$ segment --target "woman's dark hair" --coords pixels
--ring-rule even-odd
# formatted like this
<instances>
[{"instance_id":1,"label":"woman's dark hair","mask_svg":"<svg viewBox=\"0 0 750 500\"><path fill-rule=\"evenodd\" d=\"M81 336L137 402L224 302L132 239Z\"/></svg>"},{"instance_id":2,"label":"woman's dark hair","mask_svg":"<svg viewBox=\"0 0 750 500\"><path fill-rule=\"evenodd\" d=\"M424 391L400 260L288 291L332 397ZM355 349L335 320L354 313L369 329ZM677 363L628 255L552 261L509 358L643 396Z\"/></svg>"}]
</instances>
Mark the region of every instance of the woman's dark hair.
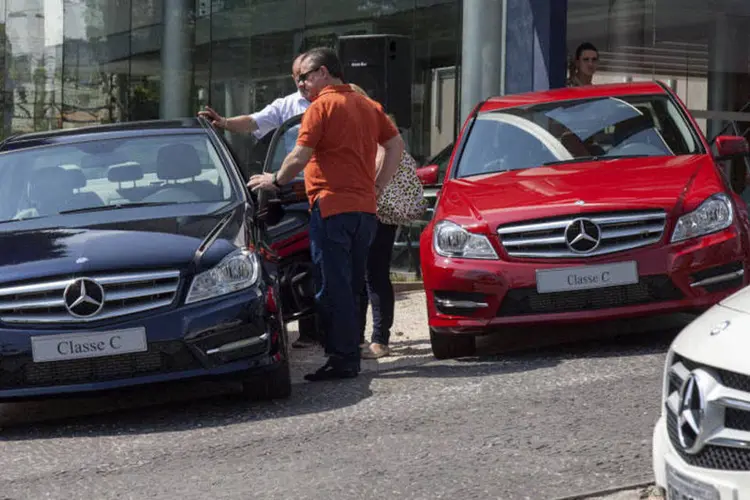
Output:
<instances>
[{"instance_id":1,"label":"woman's dark hair","mask_svg":"<svg viewBox=\"0 0 750 500\"><path fill-rule=\"evenodd\" d=\"M592 43L588 42L584 42L578 46L575 52L575 60L581 59L580 58L583 52L588 50L596 52L598 55L598 50Z\"/></svg>"},{"instance_id":2,"label":"woman's dark hair","mask_svg":"<svg viewBox=\"0 0 750 500\"><path fill-rule=\"evenodd\" d=\"M306 52L305 59L310 59L317 68L325 66L332 77L343 80L344 78L342 65L335 51L328 47L316 47Z\"/></svg>"}]
</instances>

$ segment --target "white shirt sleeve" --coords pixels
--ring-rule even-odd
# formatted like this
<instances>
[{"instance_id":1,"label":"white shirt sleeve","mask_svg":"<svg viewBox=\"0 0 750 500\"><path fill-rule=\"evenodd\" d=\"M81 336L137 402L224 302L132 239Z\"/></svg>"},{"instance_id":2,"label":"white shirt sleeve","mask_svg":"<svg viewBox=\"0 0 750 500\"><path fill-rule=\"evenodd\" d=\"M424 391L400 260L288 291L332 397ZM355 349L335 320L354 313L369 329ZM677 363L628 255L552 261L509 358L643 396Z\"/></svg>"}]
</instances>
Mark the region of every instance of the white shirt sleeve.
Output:
<instances>
[{"instance_id":1,"label":"white shirt sleeve","mask_svg":"<svg viewBox=\"0 0 750 500\"><path fill-rule=\"evenodd\" d=\"M257 125L257 130L253 133L255 137L259 139L266 135L269 132L279 127L284 122L283 117L284 98L278 98L261 110L250 115Z\"/></svg>"}]
</instances>

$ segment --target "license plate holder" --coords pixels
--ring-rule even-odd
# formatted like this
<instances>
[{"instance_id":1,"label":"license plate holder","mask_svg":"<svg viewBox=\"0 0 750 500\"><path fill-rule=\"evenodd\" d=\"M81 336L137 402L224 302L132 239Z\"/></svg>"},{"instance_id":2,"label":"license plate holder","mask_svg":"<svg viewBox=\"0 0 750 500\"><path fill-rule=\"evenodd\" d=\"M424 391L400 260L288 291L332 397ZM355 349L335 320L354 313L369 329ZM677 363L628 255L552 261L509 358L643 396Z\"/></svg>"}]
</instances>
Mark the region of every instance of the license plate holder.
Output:
<instances>
[{"instance_id":1,"label":"license plate holder","mask_svg":"<svg viewBox=\"0 0 750 500\"><path fill-rule=\"evenodd\" d=\"M637 263L632 261L607 264L584 266L573 266L564 268L536 270L537 292L541 294L570 291L585 290L635 284L639 282Z\"/></svg>"},{"instance_id":2,"label":"license plate holder","mask_svg":"<svg viewBox=\"0 0 750 500\"><path fill-rule=\"evenodd\" d=\"M668 465L667 468L667 500L720 500L720 495L718 490L711 485L689 478L678 472Z\"/></svg>"},{"instance_id":3,"label":"license plate holder","mask_svg":"<svg viewBox=\"0 0 750 500\"><path fill-rule=\"evenodd\" d=\"M148 346L145 327L136 327L125 329L107 331L38 336L31 336L32 358L35 363L40 363L102 357L148 351Z\"/></svg>"}]
</instances>

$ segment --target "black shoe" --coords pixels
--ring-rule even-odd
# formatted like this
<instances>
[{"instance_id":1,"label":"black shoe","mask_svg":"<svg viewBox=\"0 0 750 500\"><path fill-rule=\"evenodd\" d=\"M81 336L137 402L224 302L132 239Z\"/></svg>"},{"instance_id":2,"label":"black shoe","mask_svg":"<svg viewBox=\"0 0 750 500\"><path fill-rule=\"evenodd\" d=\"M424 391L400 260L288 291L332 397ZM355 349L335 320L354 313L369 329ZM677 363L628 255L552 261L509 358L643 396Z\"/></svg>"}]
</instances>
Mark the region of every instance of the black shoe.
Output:
<instances>
[{"instance_id":1,"label":"black shoe","mask_svg":"<svg viewBox=\"0 0 750 500\"><path fill-rule=\"evenodd\" d=\"M323 367L319 368L316 372L308 374L304 376L305 380L312 382L331 380L356 378L358 375L358 370L351 368L344 368L335 366L329 360Z\"/></svg>"}]
</instances>

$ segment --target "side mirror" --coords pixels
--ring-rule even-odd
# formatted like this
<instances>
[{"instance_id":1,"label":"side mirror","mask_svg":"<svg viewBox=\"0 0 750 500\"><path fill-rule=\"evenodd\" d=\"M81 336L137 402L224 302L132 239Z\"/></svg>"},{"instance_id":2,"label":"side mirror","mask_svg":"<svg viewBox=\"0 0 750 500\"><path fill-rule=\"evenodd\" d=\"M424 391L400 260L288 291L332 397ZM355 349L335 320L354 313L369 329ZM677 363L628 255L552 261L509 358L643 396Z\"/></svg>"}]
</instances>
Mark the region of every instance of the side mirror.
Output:
<instances>
[{"instance_id":1,"label":"side mirror","mask_svg":"<svg viewBox=\"0 0 750 500\"><path fill-rule=\"evenodd\" d=\"M429 165L417 169L416 172L418 177L420 181L423 185L433 185L438 183L439 175L439 169L438 165Z\"/></svg>"},{"instance_id":2,"label":"side mirror","mask_svg":"<svg viewBox=\"0 0 750 500\"><path fill-rule=\"evenodd\" d=\"M715 141L717 153L716 158L717 161L721 161L733 159L750 153L750 146L745 138L740 136L720 136L716 137Z\"/></svg>"}]
</instances>

